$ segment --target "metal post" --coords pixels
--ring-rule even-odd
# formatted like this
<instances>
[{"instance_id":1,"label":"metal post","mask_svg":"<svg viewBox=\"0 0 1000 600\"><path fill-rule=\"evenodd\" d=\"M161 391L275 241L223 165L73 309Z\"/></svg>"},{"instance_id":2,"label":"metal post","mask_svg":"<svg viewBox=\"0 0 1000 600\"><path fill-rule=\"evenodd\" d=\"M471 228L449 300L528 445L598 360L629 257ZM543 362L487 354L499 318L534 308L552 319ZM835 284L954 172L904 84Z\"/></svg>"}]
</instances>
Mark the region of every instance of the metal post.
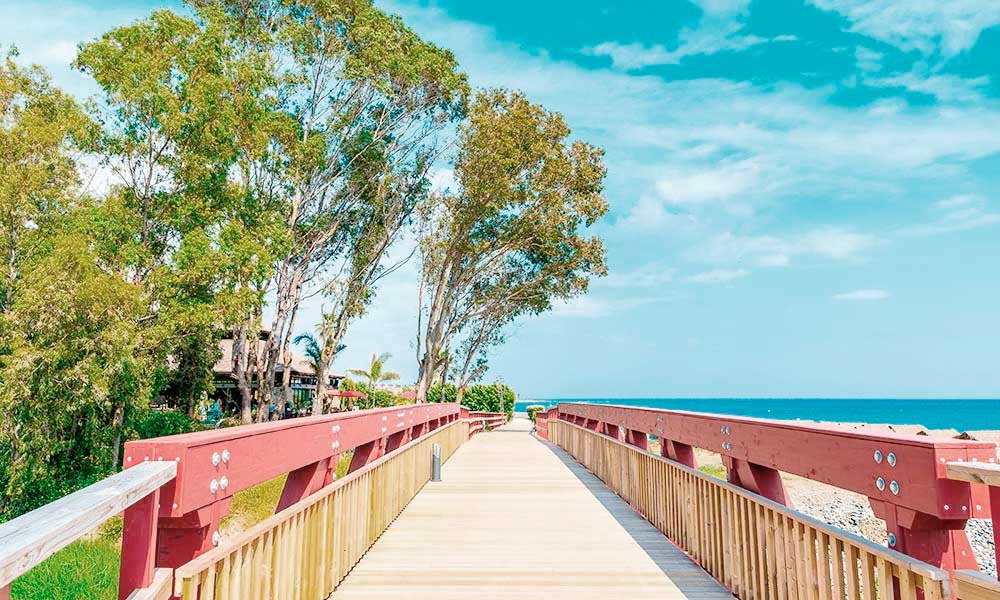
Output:
<instances>
[{"instance_id":1,"label":"metal post","mask_svg":"<svg viewBox=\"0 0 1000 600\"><path fill-rule=\"evenodd\" d=\"M431 481L436 482L441 482L441 447L438 443L434 443L432 447L432 472Z\"/></svg>"}]
</instances>

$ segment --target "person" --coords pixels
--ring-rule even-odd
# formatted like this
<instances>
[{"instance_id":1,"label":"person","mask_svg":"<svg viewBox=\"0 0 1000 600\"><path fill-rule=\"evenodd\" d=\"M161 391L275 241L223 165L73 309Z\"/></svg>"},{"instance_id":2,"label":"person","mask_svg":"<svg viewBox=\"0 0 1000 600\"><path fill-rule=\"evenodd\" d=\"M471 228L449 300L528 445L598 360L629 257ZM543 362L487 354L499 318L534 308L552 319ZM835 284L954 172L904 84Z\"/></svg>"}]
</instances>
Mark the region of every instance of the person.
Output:
<instances>
[{"instance_id":1,"label":"person","mask_svg":"<svg viewBox=\"0 0 1000 600\"><path fill-rule=\"evenodd\" d=\"M285 419L289 419L293 417L293 412L291 402L286 402L284 407L283 418Z\"/></svg>"}]
</instances>

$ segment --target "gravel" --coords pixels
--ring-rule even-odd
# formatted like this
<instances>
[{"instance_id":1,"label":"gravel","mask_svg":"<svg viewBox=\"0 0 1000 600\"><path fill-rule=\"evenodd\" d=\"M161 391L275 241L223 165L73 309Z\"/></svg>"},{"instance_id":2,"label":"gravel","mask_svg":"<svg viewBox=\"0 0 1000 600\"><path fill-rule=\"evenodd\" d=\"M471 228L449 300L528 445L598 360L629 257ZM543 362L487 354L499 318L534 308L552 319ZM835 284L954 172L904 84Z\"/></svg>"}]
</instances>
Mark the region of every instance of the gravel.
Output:
<instances>
[{"instance_id":1,"label":"gravel","mask_svg":"<svg viewBox=\"0 0 1000 600\"><path fill-rule=\"evenodd\" d=\"M796 509L812 517L881 545L886 545L886 534L884 522L875 517L867 500L864 496L801 478L787 477L786 488ZM969 519L966 531L976 559L982 571L996 577L997 569L995 559L992 525L989 520L977 519Z\"/></svg>"}]
</instances>

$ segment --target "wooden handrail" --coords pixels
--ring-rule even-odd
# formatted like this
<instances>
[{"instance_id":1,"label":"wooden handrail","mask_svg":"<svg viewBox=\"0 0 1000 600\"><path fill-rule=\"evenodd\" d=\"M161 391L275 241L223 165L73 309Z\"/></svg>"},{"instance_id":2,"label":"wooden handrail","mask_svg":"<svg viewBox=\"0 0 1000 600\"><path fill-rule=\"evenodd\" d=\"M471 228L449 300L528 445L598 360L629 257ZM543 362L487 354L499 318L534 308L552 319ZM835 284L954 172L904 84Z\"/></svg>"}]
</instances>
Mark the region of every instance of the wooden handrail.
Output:
<instances>
[{"instance_id":1,"label":"wooden handrail","mask_svg":"<svg viewBox=\"0 0 1000 600\"><path fill-rule=\"evenodd\" d=\"M154 493L175 477L177 466L174 461L150 461L114 475L19 517L0 525L0 590L15 579L74 541L79 539L112 517Z\"/></svg>"},{"instance_id":2,"label":"wooden handrail","mask_svg":"<svg viewBox=\"0 0 1000 600\"><path fill-rule=\"evenodd\" d=\"M1000 568L1000 465L991 463L957 461L946 463L946 472L949 479L979 484L988 485L989 495L990 512L993 528L994 550L996 560L995 564ZM993 580L992 596L987 596L985 592L968 592L967 598L985 598L989 597L1000 600L1000 584ZM966 590L972 588L977 582L981 582L982 577L970 579L967 571L964 577Z\"/></svg>"},{"instance_id":3,"label":"wooden handrail","mask_svg":"<svg viewBox=\"0 0 1000 600\"><path fill-rule=\"evenodd\" d=\"M965 571L961 570L955 572L954 575L956 590L956 597L960 600L996 600L1000 599L1000 582L976 571Z\"/></svg>"},{"instance_id":4,"label":"wooden handrail","mask_svg":"<svg viewBox=\"0 0 1000 600\"><path fill-rule=\"evenodd\" d=\"M175 570L175 594L186 600L209 598L216 600L252 600L293 597L293 589L310 598L326 598L391 522L431 477L431 444L440 443L443 462L467 439L466 420L449 424L416 441L385 455L324 489L289 507Z\"/></svg>"},{"instance_id":5,"label":"wooden handrail","mask_svg":"<svg viewBox=\"0 0 1000 600\"><path fill-rule=\"evenodd\" d=\"M843 426L603 404L561 403L546 413L547 425L558 419L615 437L641 449L646 449L650 435L658 438L663 456L691 467L696 466L695 447L720 453L730 482L782 504L791 505L780 473L790 473L867 496L876 517L885 521L890 547L948 571L979 568L964 528L968 518L990 518L987 486L947 478L946 463L956 461L997 464L996 444L988 442L857 431Z\"/></svg>"},{"instance_id":6,"label":"wooden handrail","mask_svg":"<svg viewBox=\"0 0 1000 600\"><path fill-rule=\"evenodd\" d=\"M567 451L714 576L741 598L875 598L874 590L881 589L880 598L893 598L885 586L899 585L901 599L914 599L919 589L926 600L937 600L950 596L948 572L836 528L745 489L595 431L564 421L549 421L550 440Z\"/></svg>"}]
</instances>

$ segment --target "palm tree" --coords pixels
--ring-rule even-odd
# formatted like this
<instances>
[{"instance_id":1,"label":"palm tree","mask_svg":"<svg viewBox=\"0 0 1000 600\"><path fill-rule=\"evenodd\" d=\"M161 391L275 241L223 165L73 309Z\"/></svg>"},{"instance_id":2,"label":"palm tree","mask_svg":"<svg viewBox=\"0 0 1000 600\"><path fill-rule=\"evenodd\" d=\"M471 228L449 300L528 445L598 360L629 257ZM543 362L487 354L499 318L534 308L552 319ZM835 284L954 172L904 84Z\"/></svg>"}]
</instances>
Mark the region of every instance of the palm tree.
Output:
<instances>
[{"instance_id":1,"label":"palm tree","mask_svg":"<svg viewBox=\"0 0 1000 600\"><path fill-rule=\"evenodd\" d=\"M316 394L313 400L313 415L323 414L326 391L328 384L327 372L332 358L346 347L342 344L338 345L334 352L330 352L315 336L309 333L304 333L294 337L294 343L298 345L305 342L304 352L317 378Z\"/></svg>"},{"instance_id":2,"label":"palm tree","mask_svg":"<svg viewBox=\"0 0 1000 600\"><path fill-rule=\"evenodd\" d=\"M356 369L350 369L347 371L354 375L368 379L369 389L369 404L374 405L375 385L388 381L400 379L400 374L393 372L384 370L385 364L391 357L391 353L384 353L378 356L372 354L370 366L368 370Z\"/></svg>"}]
</instances>

